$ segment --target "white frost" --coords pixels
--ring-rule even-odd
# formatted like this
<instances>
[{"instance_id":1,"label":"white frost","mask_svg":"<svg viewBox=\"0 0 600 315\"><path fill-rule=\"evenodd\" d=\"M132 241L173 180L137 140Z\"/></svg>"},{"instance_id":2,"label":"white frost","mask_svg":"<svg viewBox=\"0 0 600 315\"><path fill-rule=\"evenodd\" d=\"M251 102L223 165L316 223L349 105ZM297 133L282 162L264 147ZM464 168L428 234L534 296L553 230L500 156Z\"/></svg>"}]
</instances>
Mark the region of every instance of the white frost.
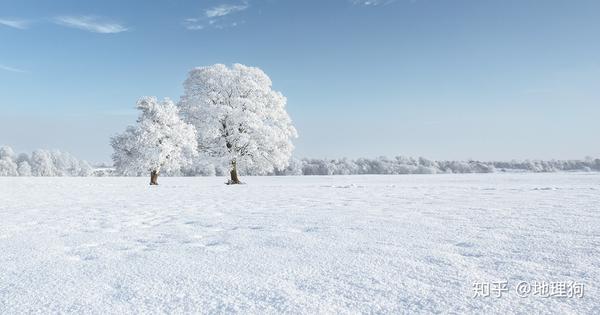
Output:
<instances>
[{"instance_id":1,"label":"white frost","mask_svg":"<svg viewBox=\"0 0 600 315\"><path fill-rule=\"evenodd\" d=\"M260 175L271 172L275 169L282 169L287 166L294 147L290 139L297 137L297 133L285 109L286 99L281 93L272 90L270 78L260 69L239 64L235 64L230 68L220 63L209 67L202 67L192 70L184 84L184 93L179 104L183 118L196 127L198 134L199 153L212 158L218 166L226 166L235 161L242 172Z\"/></svg>"},{"instance_id":2,"label":"white frost","mask_svg":"<svg viewBox=\"0 0 600 315\"><path fill-rule=\"evenodd\" d=\"M141 112L138 121L138 125L128 127L124 133L111 139L111 143L114 150L113 159L117 172L124 175L138 175L142 173L179 171L184 166L188 165L197 154L196 132L193 126L187 124L180 119L177 107L168 98L161 102L153 97L146 97L138 100L137 107Z\"/></svg>"}]
</instances>

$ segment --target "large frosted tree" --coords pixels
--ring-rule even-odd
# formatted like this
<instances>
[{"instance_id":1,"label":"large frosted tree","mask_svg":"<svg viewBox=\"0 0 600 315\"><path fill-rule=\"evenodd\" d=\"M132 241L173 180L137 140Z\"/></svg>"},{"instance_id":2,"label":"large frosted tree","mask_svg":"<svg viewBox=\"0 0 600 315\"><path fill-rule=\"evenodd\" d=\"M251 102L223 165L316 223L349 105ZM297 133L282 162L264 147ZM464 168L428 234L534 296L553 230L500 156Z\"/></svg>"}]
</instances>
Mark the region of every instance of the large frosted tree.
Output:
<instances>
[{"instance_id":1,"label":"large frosted tree","mask_svg":"<svg viewBox=\"0 0 600 315\"><path fill-rule=\"evenodd\" d=\"M238 64L228 67L222 64L217 64L193 69L184 83L184 93L179 104L183 118L197 128L198 148L200 152L214 159L218 164L230 166L230 183L239 185L238 168L260 174L268 173L276 169L284 169L288 164L294 147L290 139L297 137L297 133L285 108L286 98L279 92L273 90L271 80L261 69Z\"/></svg>"},{"instance_id":2,"label":"large frosted tree","mask_svg":"<svg viewBox=\"0 0 600 315\"><path fill-rule=\"evenodd\" d=\"M138 100L137 107L141 112L136 126L129 126L123 133L112 138L111 143L114 150L113 159L117 171L125 175L139 175L144 172L150 173L150 185L156 185L160 171L169 172L178 170L182 167L188 165L197 154L196 132L193 126L182 121L179 116L178 109L172 101L168 99L160 102L154 97L146 97Z\"/></svg>"}]
</instances>

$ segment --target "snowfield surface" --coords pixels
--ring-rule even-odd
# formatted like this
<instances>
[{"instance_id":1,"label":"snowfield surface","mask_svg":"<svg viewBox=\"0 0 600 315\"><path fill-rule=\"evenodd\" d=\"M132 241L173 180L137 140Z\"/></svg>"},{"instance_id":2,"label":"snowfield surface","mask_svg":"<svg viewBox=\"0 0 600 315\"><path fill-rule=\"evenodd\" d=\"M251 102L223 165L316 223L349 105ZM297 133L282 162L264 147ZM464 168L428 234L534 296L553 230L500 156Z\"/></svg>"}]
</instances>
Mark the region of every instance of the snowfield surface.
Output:
<instances>
[{"instance_id":1,"label":"snowfield surface","mask_svg":"<svg viewBox=\"0 0 600 315\"><path fill-rule=\"evenodd\" d=\"M527 313L600 314L600 174L561 174L489 174L307 177L244 177L246 185L226 186L223 178L159 178L160 186L148 187L148 178L0 178L0 314L41 313L369 313ZM584 298L518 296L514 287L521 281L577 281L585 285ZM500 297L474 297L473 282L507 281L509 290Z\"/></svg>"}]
</instances>

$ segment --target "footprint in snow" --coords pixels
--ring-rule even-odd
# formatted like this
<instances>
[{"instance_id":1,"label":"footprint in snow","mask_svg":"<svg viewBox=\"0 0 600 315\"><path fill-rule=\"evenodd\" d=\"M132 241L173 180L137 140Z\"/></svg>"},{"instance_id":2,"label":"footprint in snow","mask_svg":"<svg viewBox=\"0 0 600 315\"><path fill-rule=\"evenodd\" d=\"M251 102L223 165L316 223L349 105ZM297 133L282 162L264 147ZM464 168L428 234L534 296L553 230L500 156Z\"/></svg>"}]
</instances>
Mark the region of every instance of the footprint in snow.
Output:
<instances>
[{"instance_id":1,"label":"footprint in snow","mask_svg":"<svg viewBox=\"0 0 600 315\"><path fill-rule=\"evenodd\" d=\"M460 243L456 243L455 246L465 248L471 248L475 246L475 244L468 242L458 242Z\"/></svg>"},{"instance_id":2,"label":"footprint in snow","mask_svg":"<svg viewBox=\"0 0 600 315\"><path fill-rule=\"evenodd\" d=\"M471 257L478 258L483 256L482 254L473 252L462 252L459 254L465 257Z\"/></svg>"},{"instance_id":3,"label":"footprint in snow","mask_svg":"<svg viewBox=\"0 0 600 315\"><path fill-rule=\"evenodd\" d=\"M99 256L93 253L85 253L75 252L73 253L67 253L66 255L66 259L72 261L90 261L95 260L99 258Z\"/></svg>"},{"instance_id":4,"label":"footprint in snow","mask_svg":"<svg viewBox=\"0 0 600 315\"><path fill-rule=\"evenodd\" d=\"M459 248L458 253L464 257L469 257L478 258L483 256L476 248L476 244L469 242L460 242L453 245Z\"/></svg>"},{"instance_id":5,"label":"footprint in snow","mask_svg":"<svg viewBox=\"0 0 600 315\"><path fill-rule=\"evenodd\" d=\"M319 227L305 227L303 231L308 233L312 232L316 232L319 231Z\"/></svg>"},{"instance_id":6,"label":"footprint in snow","mask_svg":"<svg viewBox=\"0 0 600 315\"><path fill-rule=\"evenodd\" d=\"M222 240L218 239L213 239L215 240L207 240L204 244L205 248L210 251L217 252L222 252L227 251L229 250L231 246L229 244Z\"/></svg>"}]
</instances>

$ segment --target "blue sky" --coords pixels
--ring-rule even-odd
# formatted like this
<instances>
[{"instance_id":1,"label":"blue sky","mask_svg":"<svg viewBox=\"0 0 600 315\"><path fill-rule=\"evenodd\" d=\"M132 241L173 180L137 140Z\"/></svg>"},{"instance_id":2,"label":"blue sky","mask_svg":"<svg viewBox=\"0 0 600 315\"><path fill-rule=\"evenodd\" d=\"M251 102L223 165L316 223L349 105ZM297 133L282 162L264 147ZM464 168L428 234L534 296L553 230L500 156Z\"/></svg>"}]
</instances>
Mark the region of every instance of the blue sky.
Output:
<instances>
[{"instance_id":1,"label":"blue sky","mask_svg":"<svg viewBox=\"0 0 600 315\"><path fill-rule=\"evenodd\" d=\"M600 155L600 25L598 1L549 1L373 0L282 1L270 0L224 1L177 0L135 1L52 1L0 0L0 143L10 145L18 151L30 151L37 148L59 148L94 162L110 160L109 138L136 120L135 101L144 94L179 99L187 72L193 67L221 63L241 63L262 68L274 81L274 88L288 97L288 110L300 134L294 154L299 157L422 156L437 159L472 159L579 158Z\"/></svg>"}]
</instances>

